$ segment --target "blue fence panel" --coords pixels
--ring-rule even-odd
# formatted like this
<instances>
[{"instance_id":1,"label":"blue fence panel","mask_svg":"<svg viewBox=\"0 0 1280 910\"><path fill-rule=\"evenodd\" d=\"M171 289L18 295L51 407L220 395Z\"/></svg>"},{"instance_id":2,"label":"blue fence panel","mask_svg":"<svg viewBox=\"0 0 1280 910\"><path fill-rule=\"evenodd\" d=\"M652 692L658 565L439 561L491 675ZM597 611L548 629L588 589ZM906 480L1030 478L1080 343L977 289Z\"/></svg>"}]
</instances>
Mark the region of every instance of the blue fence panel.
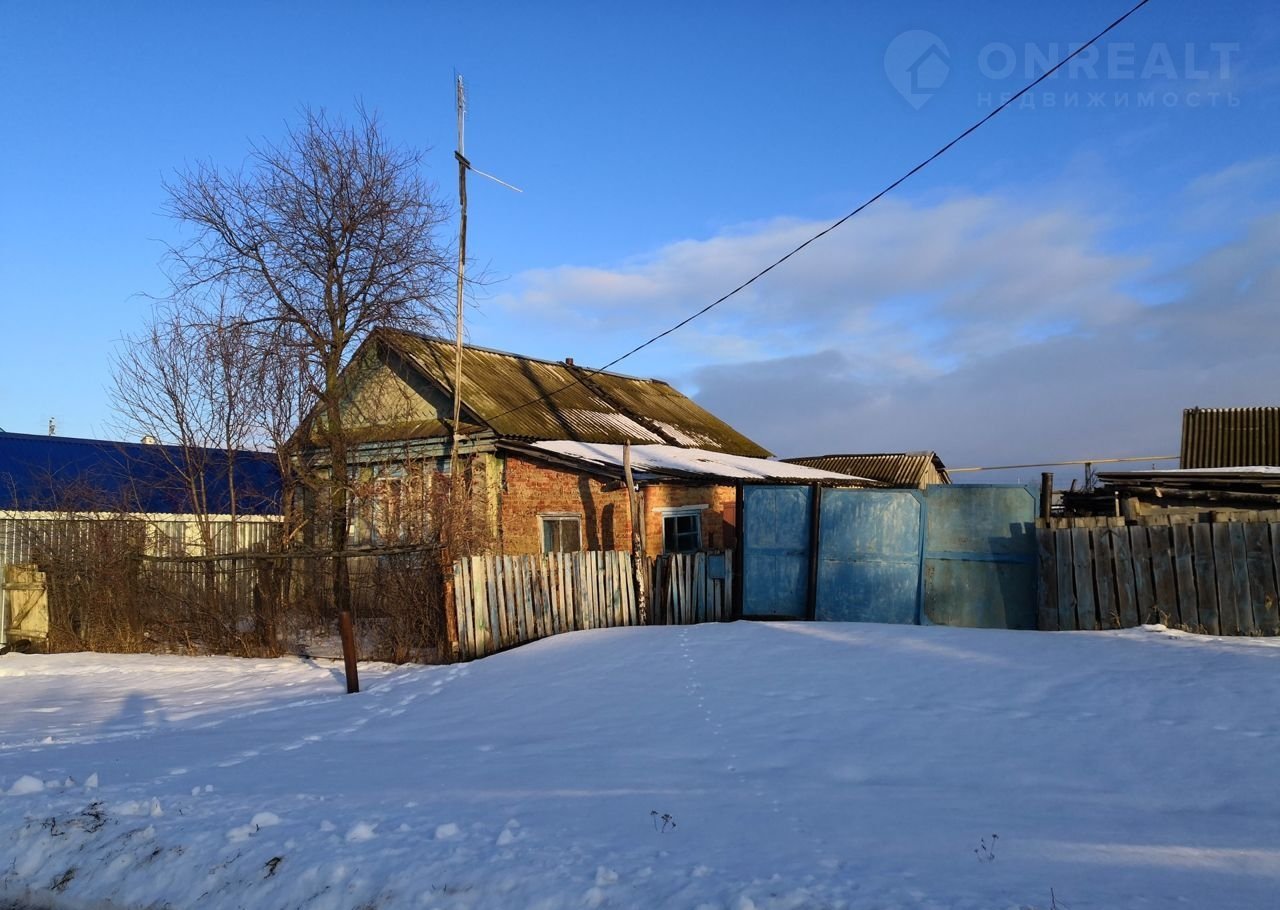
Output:
<instances>
[{"instance_id":1,"label":"blue fence panel","mask_svg":"<svg viewBox=\"0 0 1280 910\"><path fill-rule=\"evenodd\" d=\"M796 486L747 486L743 490L743 543L742 612L744 617L786 617L804 619L807 615L812 488Z\"/></svg>"},{"instance_id":2,"label":"blue fence panel","mask_svg":"<svg viewBox=\"0 0 1280 910\"><path fill-rule=\"evenodd\" d=\"M832 621L866 621L909 624L919 622L923 495L913 490L853 490L831 489L823 491L820 507L820 537L816 619Z\"/></svg>"},{"instance_id":3,"label":"blue fence panel","mask_svg":"<svg viewBox=\"0 0 1280 910\"><path fill-rule=\"evenodd\" d=\"M1037 552L1034 523L1039 511L1039 493L1035 488L1003 485L936 485L926 489L923 612L928 622L947 625L1019 629L1036 629L1035 589Z\"/></svg>"}]
</instances>

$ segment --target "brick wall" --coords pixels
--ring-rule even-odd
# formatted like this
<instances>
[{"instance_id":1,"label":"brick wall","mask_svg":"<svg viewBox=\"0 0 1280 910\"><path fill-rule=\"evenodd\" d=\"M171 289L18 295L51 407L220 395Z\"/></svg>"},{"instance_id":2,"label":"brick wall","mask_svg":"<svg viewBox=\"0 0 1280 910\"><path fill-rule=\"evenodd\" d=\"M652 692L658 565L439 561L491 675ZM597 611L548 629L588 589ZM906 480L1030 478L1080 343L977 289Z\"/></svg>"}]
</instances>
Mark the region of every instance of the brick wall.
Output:
<instances>
[{"instance_id":1,"label":"brick wall","mask_svg":"<svg viewBox=\"0 0 1280 910\"><path fill-rule=\"evenodd\" d=\"M538 515L549 513L574 514L581 516L584 549L631 549L628 499L625 490L604 491L606 482L583 474L546 465L514 455L503 458L500 518L503 553L530 554L542 552L542 530ZM731 486L687 486L656 484L641 488L648 555L661 554L663 546L663 516L661 508L707 505L700 511L703 546L712 549L736 546L735 488Z\"/></svg>"},{"instance_id":2,"label":"brick wall","mask_svg":"<svg viewBox=\"0 0 1280 910\"><path fill-rule=\"evenodd\" d=\"M582 517L583 549L630 549L630 526L628 501L625 488L605 493L603 481L586 475L548 466L509 454L504 460L501 506L502 550L508 554L533 554L542 552L542 532L539 515L543 513L572 513Z\"/></svg>"},{"instance_id":3,"label":"brick wall","mask_svg":"<svg viewBox=\"0 0 1280 910\"><path fill-rule=\"evenodd\" d=\"M668 485L652 485L644 488L645 494L644 504L647 548L649 555L661 554L663 546L663 509L707 505L699 512L701 519L702 546L707 549L720 549L737 547L736 490L731 486L708 486L692 487Z\"/></svg>"}]
</instances>

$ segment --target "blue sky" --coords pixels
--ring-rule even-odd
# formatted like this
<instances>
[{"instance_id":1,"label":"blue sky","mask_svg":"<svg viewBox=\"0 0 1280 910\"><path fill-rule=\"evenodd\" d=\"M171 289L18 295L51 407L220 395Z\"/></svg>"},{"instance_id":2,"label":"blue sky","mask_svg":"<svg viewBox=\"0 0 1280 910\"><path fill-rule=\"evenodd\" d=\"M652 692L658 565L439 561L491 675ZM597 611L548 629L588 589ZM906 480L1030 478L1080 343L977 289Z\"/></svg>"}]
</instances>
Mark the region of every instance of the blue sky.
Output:
<instances>
[{"instance_id":1,"label":"blue sky","mask_svg":"<svg viewBox=\"0 0 1280 910\"><path fill-rule=\"evenodd\" d=\"M452 72L464 73L472 99L466 146L475 165L524 188L523 195L480 181L472 184L469 249L491 279L474 299L468 334L475 343L592 364L608 360L727 290L811 231L844 213L987 111L1040 65L1113 20L1128 4L923 3L553 4L419 3L9 3L0 10L3 136L0 152L0 300L6 323L0 369L0 428L41 433L52 415L64 435L115 436L108 397L109 353L165 289L159 260L177 228L161 214L163 177L200 158L234 166L254 140L276 138L304 104L347 114L358 100L378 112L395 140L420 148L444 198L454 197ZM1276 403L1280 224L1280 13L1266 3L1211 4L1155 0L1104 41L1095 63L1042 84L1031 105L1012 108L896 193L704 320L626 363L626 372L665 377L781 455L933 447L952 465L1174 452L1183 406ZM911 87L902 71L936 45L945 65Z\"/></svg>"}]
</instances>

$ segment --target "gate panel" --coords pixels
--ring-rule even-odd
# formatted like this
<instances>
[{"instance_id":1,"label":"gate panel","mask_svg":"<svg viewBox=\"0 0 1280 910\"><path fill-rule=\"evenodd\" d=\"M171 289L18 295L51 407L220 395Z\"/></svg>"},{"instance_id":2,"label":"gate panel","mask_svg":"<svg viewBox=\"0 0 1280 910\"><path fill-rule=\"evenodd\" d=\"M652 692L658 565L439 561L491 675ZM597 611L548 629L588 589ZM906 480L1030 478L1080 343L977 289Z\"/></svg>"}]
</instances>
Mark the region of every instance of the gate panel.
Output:
<instances>
[{"instance_id":1,"label":"gate panel","mask_svg":"<svg viewBox=\"0 0 1280 910\"><path fill-rule=\"evenodd\" d=\"M820 507L820 537L816 619L832 621L863 621L912 624L919 621L922 514L922 495L914 490L831 490L824 491Z\"/></svg>"},{"instance_id":2,"label":"gate panel","mask_svg":"<svg viewBox=\"0 0 1280 910\"><path fill-rule=\"evenodd\" d=\"M927 488L924 566L924 615L929 622L947 625L1018 629L1036 629L1036 545L1034 523L1039 511L1039 493L1034 487L983 485L938 485Z\"/></svg>"},{"instance_id":3,"label":"gate panel","mask_svg":"<svg viewBox=\"0 0 1280 910\"><path fill-rule=\"evenodd\" d=\"M764 486L746 485L743 490L743 544L742 611L744 617L785 617L803 619L807 613L812 488L796 486Z\"/></svg>"}]
</instances>

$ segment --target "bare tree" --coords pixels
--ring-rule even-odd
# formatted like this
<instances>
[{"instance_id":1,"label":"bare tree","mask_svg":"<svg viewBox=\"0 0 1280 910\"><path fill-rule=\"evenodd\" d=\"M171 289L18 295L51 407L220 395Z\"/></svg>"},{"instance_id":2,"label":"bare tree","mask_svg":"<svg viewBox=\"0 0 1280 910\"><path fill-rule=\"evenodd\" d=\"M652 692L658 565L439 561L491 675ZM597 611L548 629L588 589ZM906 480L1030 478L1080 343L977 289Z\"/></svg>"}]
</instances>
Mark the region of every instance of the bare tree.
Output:
<instances>
[{"instance_id":1,"label":"bare tree","mask_svg":"<svg viewBox=\"0 0 1280 910\"><path fill-rule=\"evenodd\" d=\"M420 173L420 154L390 144L375 118L361 109L352 124L310 110L281 143L253 147L246 167L232 173L204 163L182 173L168 185L168 212L188 228L188 240L172 249L174 296L180 300L213 288L237 302L240 323L256 331L251 349L267 375L271 364L304 386L314 408L284 450L325 502L328 545L336 554L347 547L350 488L349 441L341 372L351 354L375 326L435 329L447 320L444 301L452 273L448 246L439 242L438 229L450 214ZM333 600L339 612L349 609L350 588L344 559L334 559Z\"/></svg>"},{"instance_id":2,"label":"bare tree","mask_svg":"<svg viewBox=\"0 0 1280 910\"><path fill-rule=\"evenodd\" d=\"M269 441L262 431L265 386L258 363L249 355L250 332L222 296L209 308L190 300L164 302L157 306L141 334L127 336L113 363L112 399L121 428L128 434L166 444L154 450L167 463L180 495L190 504L206 553L214 552L211 516L214 512L229 514L234 527L242 492L237 471L238 452ZM226 505L212 501L224 481L229 501Z\"/></svg>"}]
</instances>

